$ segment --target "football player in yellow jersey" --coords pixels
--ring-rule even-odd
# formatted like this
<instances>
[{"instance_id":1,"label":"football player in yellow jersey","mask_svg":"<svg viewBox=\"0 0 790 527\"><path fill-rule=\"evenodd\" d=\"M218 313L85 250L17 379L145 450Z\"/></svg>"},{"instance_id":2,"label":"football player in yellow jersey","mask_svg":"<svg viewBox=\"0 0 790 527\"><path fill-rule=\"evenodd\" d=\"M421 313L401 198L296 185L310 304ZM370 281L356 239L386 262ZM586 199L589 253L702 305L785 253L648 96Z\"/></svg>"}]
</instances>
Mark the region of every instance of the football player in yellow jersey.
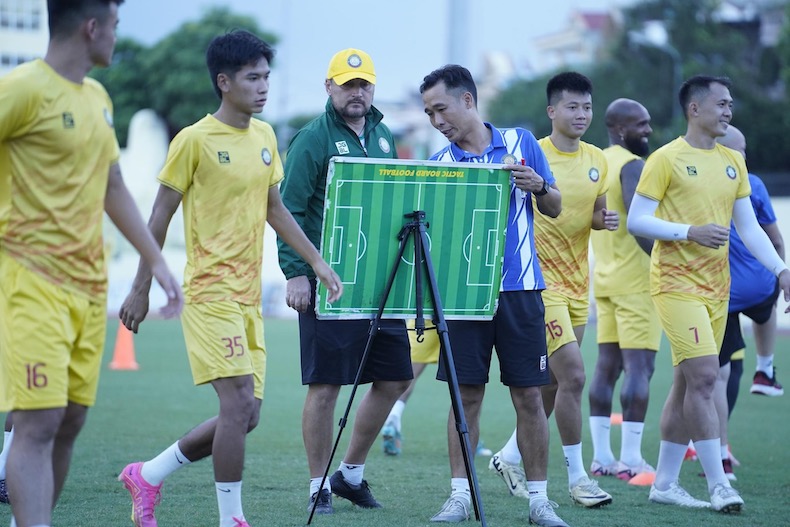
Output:
<instances>
[{"instance_id":1,"label":"football player in yellow jersey","mask_svg":"<svg viewBox=\"0 0 790 527\"><path fill-rule=\"evenodd\" d=\"M649 268L653 241L631 235L623 228L611 233L593 231L591 238L595 259L593 274L593 286L597 308L597 337L599 353L589 389L590 415L589 419L594 452L591 473L599 476L610 475L627 481L640 472L656 472L643 458L641 450L642 437L649 396L649 385L654 369L656 353L660 345L661 329L649 291ZM605 116L610 146L604 150L609 168L607 204L625 219L645 162L642 158L648 154L648 139L652 132L649 111L637 101L622 98L614 101L607 108ZM619 394L623 412L622 437L619 462L613 455L610 442L611 411L614 387L622 372L624 378Z\"/></svg>"},{"instance_id":2,"label":"football player in yellow jersey","mask_svg":"<svg viewBox=\"0 0 790 527\"><path fill-rule=\"evenodd\" d=\"M708 507L726 513L739 513L744 501L726 478L721 461L719 422L712 395L719 368L718 356L723 337L727 315L730 280L728 257L729 226L732 219L741 238L751 253L777 276L786 300L790 300L790 272L757 221L749 198L750 188L745 161L740 153L717 144L716 139L725 135L732 115L731 81L726 78L699 75L686 80L679 90L679 100L687 121L687 133L654 152L648 159L629 212L628 230L633 234L655 239L651 260L651 292L665 333L670 341L674 368L673 384L663 409L661 420L661 441L655 482L650 491L650 501L696 508ZM693 441L707 478L710 502L695 499L678 484L680 469L690 437Z\"/></svg>"},{"instance_id":3,"label":"football player in yellow jersey","mask_svg":"<svg viewBox=\"0 0 790 527\"><path fill-rule=\"evenodd\" d=\"M599 507L611 503L612 497L587 475L583 464L581 439L582 423L581 402L585 376L580 347L588 315L589 299L589 279L588 248L591 229L617 230L619 223L618 213L606 209L606 192L607 162L601 150L580 140L592 121L592 82L585 76L576 72L564 72L553 77L547 84L548 115L552 122L552 133L539 141L563 195L565 213L553 218L540 214L535 215L535 243L546 283L543 299L545 307L545 324L552 384L541 387L546 416L554 412L563 447L567 469L570 497L576 502L587 507ZM499 474L506 482L510 479L504 472L520 462L515 431L504 448L493 456L489 468Z\"/></svg>"},{"instance_id":4,"label":"football player in yellow jersey","mask_svg":"<svg viewBox=\"0 0 790 527\"><path fill-rule=\"evenodd\" d=\"M343 286L284 206L277 186L284 175L272 126L251 117L262 110L268 98L270 62L275 52L269 45L248 31L236 30L213 39L206 53L207 66L220 102L219 110L181 131L171 143L149 224L158 242L163 245L169 223L178 206L183 202L187 262L184 285L186 303L181 321L195 384L210 383L219 397L219 414L195 427L152 460L128 464L119 477L129 491L133 501L132 519L138 527L156 527L154 511L165 477L186 465L212 455L221 527L248 527L242 508L241 491L246 435L258 424L266 365L261 308L261 271L265 222L309 264L329 291L329 302L341 297ZM120 311L124 325L135 331L147 314L151 280L148 266L141 262L133 287Z\"/></svg>"},{"instance_id":5,"label":"football player in yellow jersey","mask_svg":"<svg viewBox=\"0 0 790 527\"><path fill-rule=\"evenodd\" d=\"M10 207L10 173L7 167L8 159L8 152L4 145L0 144L0 238L5 230L5 225L7 221L8 208ZM4 429L2 451L0 451L0 503L9 503L6 485L6 463L8 454L13 438L12 418L10 412L6 415Z\"/></svg>"},{"instance_id":6,"label":"football player in yellow jersey","mask_svg":"<svg viewBox=\"0 0 790 527\"><path fill-rule=\"evenodd\" d=\"M169 300L164 315L177 315L183 304L183 296L123 182L119 165L119 149L112 123L112 104L101 84L85 77L93 66L109 66L116 40L119 0L49 0L48 9L50 37L45 59L25 63L0 80L0 143L8 150L11 179L11 201L0 249L0 385L0 411L13 410L14 438L7 461L7 481L16 523L21 526L50 526L53 510L66 478L75 441L85 421L87 411L95 402L106 328L106 301L107 279L103 256L102 221L104 211L152 267Z\"/></svg>"}]
</instances>

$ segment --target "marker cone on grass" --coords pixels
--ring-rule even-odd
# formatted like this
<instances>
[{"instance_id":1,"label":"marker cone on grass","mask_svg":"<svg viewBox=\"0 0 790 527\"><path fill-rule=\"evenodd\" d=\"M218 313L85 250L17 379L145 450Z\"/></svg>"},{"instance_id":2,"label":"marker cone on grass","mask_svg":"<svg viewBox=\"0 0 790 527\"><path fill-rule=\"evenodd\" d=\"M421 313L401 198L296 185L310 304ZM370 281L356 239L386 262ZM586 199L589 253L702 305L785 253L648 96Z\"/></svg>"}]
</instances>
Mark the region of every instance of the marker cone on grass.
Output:
<instances>
[{"instance_id":1,"label":"marker cone on grass","mask_svg":"<svg viewBox=\"0 0 790 527\"><path fill-rule=\"evenodd\" d=\"M108 367L114 370L139 370L139 365L135 359L134 343L132 332L121 323L119 323L114 350L113 358Z\"/></svg>"}]
</instances>

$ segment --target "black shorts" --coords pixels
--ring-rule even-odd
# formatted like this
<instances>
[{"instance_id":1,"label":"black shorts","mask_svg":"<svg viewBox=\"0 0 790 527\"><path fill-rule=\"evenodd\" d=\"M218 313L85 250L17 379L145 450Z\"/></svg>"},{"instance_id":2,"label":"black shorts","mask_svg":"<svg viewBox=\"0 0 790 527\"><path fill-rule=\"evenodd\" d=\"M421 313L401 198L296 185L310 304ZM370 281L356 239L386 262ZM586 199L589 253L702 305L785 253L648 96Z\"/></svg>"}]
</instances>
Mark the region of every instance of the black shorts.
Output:
<instances>
[{"instance_id":1,"label":"black shorts","mask_svg":"<svg viewBox=\"0 0 790 527\"><path fill-rule=\"evenodd\" d=\"M543 303L540 291L511 291L500 293L498 309L492 321L448 321L448 333L459 384L480 385L488 382L493 347L495 348L500 362L500 380L506 386L521 387L540 386L550 383ZM441 357L436 379L447 380Z\"/></svg>"},{"instance_id":2,"label":"black shorts","mask_svg":"<svg viewBox=\"0 0 790 527\"><path fill-rule=\"evenodd\" d=\"M730 362L732 355L738 351L745 348L745 343L743 339L739 318L739 314L742 313L755 322L759 324L764 324L769 320L773 313L780 290L779 285L777 280L775 288L772 294L759 304L752 306L741 311L731 312L728 315L723 341L719 356L720 367Z\"/></svg>"},{"instance_id":3,"label":"black shorts","mask_svg":"<svg viewBox=\"0 0 790 527\"><path fill-rule=\"evenodd\" d=\"M369 335L371 320L317 320L315 313L315 281L311 279L311 302L307 312L299 314L300 345L301 351L302 381L303 385L316 384L345 385L353 383L361 361ZM410 357L410 346L404 320L381 320L380 328L373 342L360 383L367 383L378 381L399 381L413 379L413 374Z\"/></svg>"}]
</instances>

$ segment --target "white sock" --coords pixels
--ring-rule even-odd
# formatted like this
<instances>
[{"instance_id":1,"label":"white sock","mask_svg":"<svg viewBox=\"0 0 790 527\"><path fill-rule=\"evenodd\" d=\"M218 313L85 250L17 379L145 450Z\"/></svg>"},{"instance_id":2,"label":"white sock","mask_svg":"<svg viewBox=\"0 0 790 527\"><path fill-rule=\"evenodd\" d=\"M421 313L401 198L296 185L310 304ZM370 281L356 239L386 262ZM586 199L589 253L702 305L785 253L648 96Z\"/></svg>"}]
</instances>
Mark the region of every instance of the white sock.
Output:
<instances>
[{"instance_id":1,"label":"white sock","mask_svg":"<svg viewBox=\"0 0 790 527\"><path fill-rule=\"evenodd\" d=\"M12 516L11 518L10 527L17 527L17 525L14 517Z\"/></svg>"},{"instance_id":2,"label":"white sock","mask_svg":"<svg viewBox=\"0 0 790 527\"><path fill-rule=\"evenodd\" d=\"M191 463L182 452L178 445L178 440L175 443L166 449L153 459L144 463L141 469L141 475L148 483L155 486L161 484L165 478L177 470Z\"/></svg>"},{"instance_id":3,"label":"white sock","mask_svg":"<svg viewBox=\"0 0 790 527\"><path fill-rule=\"evenodd\" d=\"M721 457L721 447L719 438L695 441L695 445L698 457L706 476L709 492L717 484L721 483L728 487L731 485L724 472Z\"/></svg>"},{"instance_id":4,"label":"white sock","mask_svg":"<svg viewBox=\"0 0 790 527\"><path fill-rule=\"evenodd\" d=\"M540 502L548 500L547 493L547 481L531 481L527 480L526 484L529 496L530 507Z\"/></svg>"},{"instance_id":5,"label":"white sock","mask_svg":"<svg viewBox=\"0 0 790 527\"><path fill-rule=\"evenodd\" d=\"M315 478L310 478L310 496L317 492L318 492L321 481L324 477L319 477ZM331 493L331 486L329 477L328 476L324 482L323 488L329 490Z\"/></svg>"},{"instance_id":6,"label":"white sock","mask_svg":"<svg viewBox=\"0 0 790 527\"><path fill-rule=\"evenodd\" d=\"M5 479L6 475L6 463L8 455L13 438L14 432L13 427L12 430L8 432L4 432L4 439L2 451L0 453L0 479Z\"/></svg>"},{"instance_id":7,"label":"white sock","mask_svg":"<svg viewBox=\"0 0 790 527\"><path fill-rule=\"evenodd\" d=\"M365 464L353 465L341 462L339 469L341 472L344 478L349 484L356 485L361 485L363 478Z\"/></svg>"},{"instance_id":8,"label":"white sock","mask_svg":"<svg viewBox=\"0 0 790 527\"><path fill-rule=\"evenodd\" d=\"M520 464L522 460L517 441L517 430L514 431L509 439L500 451L500 458L507 463L512 465L516 465Z\"/></svg>"},{"instance_id":9,"label":"white sock","mask_svg":"<svg viewBox=\"0 0 790 527\"><path fill-rule=\"evenodd\" d=\"M569 487L574 486L580 479L588 477L583 465L582 452L582 444L579 443L574 445L563 445L562 447L565 457L568 473L568 479Z\"/></svg>"},{"instance_id":10,"label":"white sock","mask_svg":"<svg viewBox=\"0 0 790 527\"><path fill-rule=\"evenodd\" d=\"M762 371L770 378L774 378L774 370L773 363L774 355L773 354L764 357L757 354L756 371Z\"/></svg>"},{"instance_id":11,"label":"white sock","mask_svg":"<svg viewBox=\"0 0 790 527\"><path fill-rule=\"evenodd\" d=\"M682 464L688 445L673 443L663 440L660 443L658 462L656 468L656 477L654 485L658 490L663 491L668 490L669 485L678 481Z\"/></svg>"},{"instance_id":12,"label":"white sock","mask_svg":"<svg viewBox=\"0 0 790 527\"><path fill-rule=\"evenodd\" d=\"M244 516L241 501L241 496L242 480L235 482L215 482L220 519L220 527L235 527L237 524L234 519L244 520Z\"/></svg>"},{"instance_id":13,"label":"white sock","mask_svg":"<svg viewBox=\"0 0 790 527\"><path fill-rule=\"evenodd\" d=\"M401 430L401 418L406 405L405 401L397 400L393 406L386 421L386 423L392 424L398 432Z\"/></svg>"},{"instance_id":14,"label":"white sock","mask_svg":"<svg viewBox=\"0 0 790 527\"><path fill-rule=\"evenodd\" d=\"M471 493L468 478L451 478L451 496L464 501L468 506L471 502Z\"/></svg>"},{"instance_id":15,"label":"white sock","mask_svg":"<svg viewBox=\"0 0 790 527\"><path fill-rule=\"evenodd\" d=\"M624 421L622 424L621 439L620 461L628 465L634 466L640 464L643 459L641 451L642 438L644 427L644 422L636 422Z\"/></svg>"},{"instance_id":16,"label":"white sock","mask_svg":"<svg viewBox=\"0 0 790 527\"><path fill-rule=\"evenodd\" d=\"M725 460L729 459L729 452L728 445L726 444L721 444L721 460Z\"/></svg>"},{"instance_id":17,"label":"white sock","mask_svg":"<svg viewBox=\"0 0 790 527\"><path fill-rule=\"evenodd\" d=\"M593 459L604 465L610 465L616 461L611 448L610 434L611 424L611 418L608 416L590 416L589 420L591 436L594 450Z\"/></svg>"}]
</instances>

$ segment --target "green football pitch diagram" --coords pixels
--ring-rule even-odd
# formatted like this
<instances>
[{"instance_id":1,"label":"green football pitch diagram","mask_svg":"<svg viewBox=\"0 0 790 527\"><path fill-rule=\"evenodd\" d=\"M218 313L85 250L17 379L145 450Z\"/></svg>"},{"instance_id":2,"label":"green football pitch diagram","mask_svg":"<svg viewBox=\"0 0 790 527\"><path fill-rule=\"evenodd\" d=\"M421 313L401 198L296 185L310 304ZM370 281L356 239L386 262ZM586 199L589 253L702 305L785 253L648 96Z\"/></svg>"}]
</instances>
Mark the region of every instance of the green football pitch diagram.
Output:
<instances>
[{"instance_id":1,"label":"green football pitch diagram","mask_svg":"<svg viewBox=\"0 0 790 527\"><path fill-rule=\"evenodd\" d=\"M501 165L352 158L333 158L328 173L321 247L322 256L340 276L344 286L343 298L332 304L326 302L326 289L321 285L318 290L317 313L319 318L355 319L375 317L398 253L400 231L412 220L403 216L419 210L426 214L428 246L446 319L490 319L495 311L500 285L510 187L509 173L501 169ZM410 236L384 311L384 318L413 318L416 312L414 236ZM427 273L423 273L423 300L426 318L433 313Z\"/></svg>"}]
</instances>

